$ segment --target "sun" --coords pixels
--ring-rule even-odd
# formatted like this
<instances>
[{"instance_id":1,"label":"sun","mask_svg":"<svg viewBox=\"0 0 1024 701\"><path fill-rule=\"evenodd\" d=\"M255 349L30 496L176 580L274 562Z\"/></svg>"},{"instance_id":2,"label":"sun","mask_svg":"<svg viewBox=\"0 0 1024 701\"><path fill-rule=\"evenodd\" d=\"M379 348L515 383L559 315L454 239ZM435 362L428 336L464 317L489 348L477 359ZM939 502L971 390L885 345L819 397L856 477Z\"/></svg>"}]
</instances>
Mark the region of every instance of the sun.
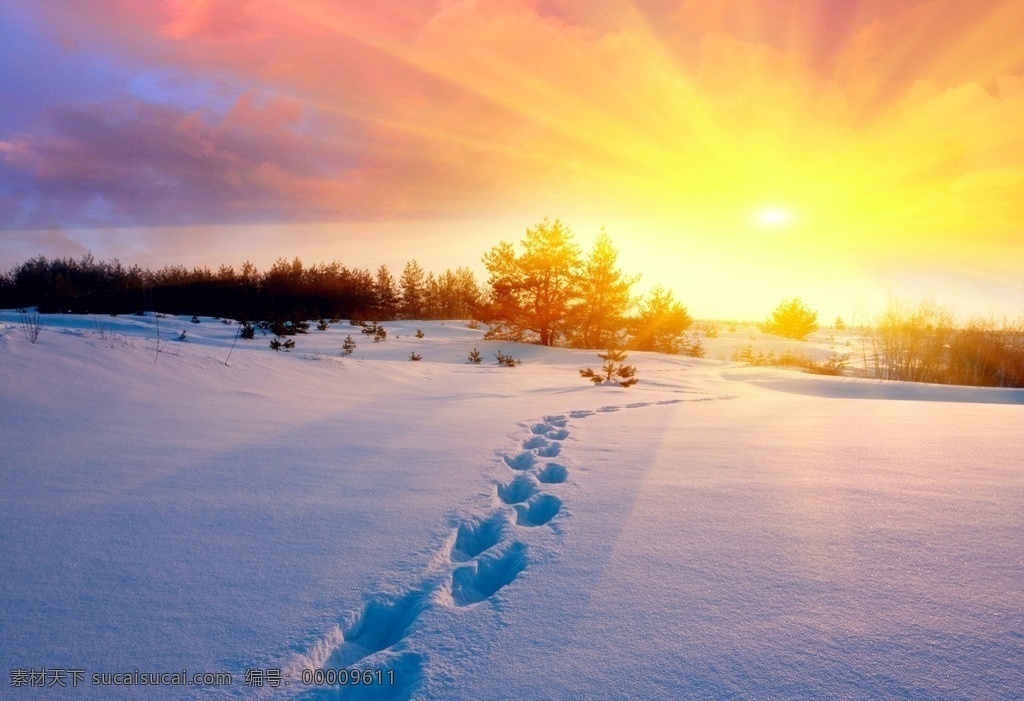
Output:
<instances>
[{"instance_id":1,"label":"sun","mask_svg":"<svg viewBox=\"0 0 1024 701\"><path fill-rule=\"evenodd\" d=\"M794 220L794 216L791 210L784 207L775 206L761 208L755 211L752 217L754 223L762 228L773 229L781 229L790 226Z\"/></svg>"}]
</instances>

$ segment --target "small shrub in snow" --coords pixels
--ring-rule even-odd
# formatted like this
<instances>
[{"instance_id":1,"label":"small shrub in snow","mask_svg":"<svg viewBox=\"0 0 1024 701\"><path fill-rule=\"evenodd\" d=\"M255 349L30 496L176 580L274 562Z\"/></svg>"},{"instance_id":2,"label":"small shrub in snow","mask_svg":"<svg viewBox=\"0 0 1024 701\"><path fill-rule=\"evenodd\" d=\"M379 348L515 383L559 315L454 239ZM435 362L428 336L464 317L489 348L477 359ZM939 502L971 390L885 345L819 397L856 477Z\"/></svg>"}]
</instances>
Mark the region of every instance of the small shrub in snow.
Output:
<instances>
[{"instance_id":1,"label":"small shrub in snow","mask_svg":"<svg viewBox=\"0 0 1024 701\"><path fill-rule=\"evenodd\" d=\"M277 320L268 324L265 322L260 326L263 327L266 323L266 329L277 337L294 335L296 332L292 325L283 321Z\"/></svg>"},{"instance_id":2,"label":"small shrub in snow","mask_svg":"<svg viewBox=\"0 0 1024 701\"><path fill-rule=\"evenodd\" d=\"M581 376L590 380L596 385L606 384L610 385L617 384L623 387L629 387L639 382L635 376L637 369L633 366L625 365L624 362L628 357L623 350L610 349L606 352L597 354L599 358L605 361L600 373L588 368L579 370Z\"/></svg>"},{"instance_id":3,"label":"small shrub in snow","mask_svg":"<svg viewBox=\"0 0 1024 701\"><path fill-rule=\"evenodd\" d=\"M410 353L409 359L412 361L420 361L422 358L422 356L414 351Z\"/></svg>"},{"instance_id":4,"label":"small shrub in snow","mask_svg":"<svg viewBox=\"0 0 1024 701\"><path fill-rule=\"evenodd\" d=\"M814 374L827 375L843 375L845 370L849 363L849 354L840 355L836 354L820 363L795 350L787 350L777 356L771 351L766 354L761 351L755 351L751 345L739 349L733 353L732 359L743 362L751 366L768 366L791 367L799 368Z\"/></svg>"},{"instance_id":5,"label":"small shrub in snow","mask_svg":"<svg viewBox=\"0 0 1024 701\"><path fill-rule=\"evenodd\" d=\"M807 371L815 374L839 376L843 375L849 363L850 358L849 354L835 354L821 363L812 363L806 367Z\"/></svg>"},{"instance_id":6,"label":"small shrub in snow","mask_svg":"<svg viewBox=\"0 0 1024 701\"><path fill-rule=\"evenodd\" d=\"M329 323L324 319L320 319L317 324L317 329L321 331L326 331L329 327Z\"/></svg>"},{"instance_id":7,"label":"small shrub in snow","mask_svg":"<svg viewBox=\"0 0 1024 701\"><path fill-rule=\"evenodd\" d=\"M348 335L342 345L342 355L348 356L352 354L356 347L356 343L351 335Z\"/></svg>"},{"instance_id":8,"label":"small shrub in snow","mask_svg":"<svg viewBox=\"0 0 1024 701\"><path fill-rule=\"evenodd\" d=\"M26 338L31 344L35 344L38 339L41 328L39 313L35 310L30 311L23 308L19 310L21 327Z\"/></svg>"},{"instance_id":9,"label":"small shrub in snow","mask_svg":"<svg viewBox=\"0 0 1024 701\"><path fill-rule=\"evenodd\" d=\"M471 320L467 325L467 329L468 328L472 330L477 330L479 327L479 322L475 320Z\"/></svg>"},{"instance_id":10,"label":"small shrub in snow","mask_svg":"<svg viewBox=\"0 0 1024 701\"><path fill-rule=\"evenodd\" d=\"M256 328L249 321L244 321L241 327L240 334L241 338L246 339L254 339L255 335Z\"/></svg>"},{"instance_id":11,"label":"small shrub in snow","mask_svg":"<svg viewBox=\"0 0 1024 701\"><path fill-rule=\"evenodd\" d=\"M759 350L755 351L752 345L750 344L738 349L732 354L732 360L742 362L752 366L763 366L776 364L775 354L772 350L767 354Z\"/></svg>"},{"instance_id":12,"label":"small shrub in snow","mask_svg":"<svg viewBox=\"0 0 1024 701\"><path fill-rule=\"evenodd\" d=\"M267 330L277 336L291 336L301 333L303 334L308 333L310 326L309 322L303 321L298 321L294 322L277 320L268 324L265 322L261 323L261 327Z\"/></svg>"},{"instance_id":13,"label":"small shrub in snow","mask_svg":"<svg viewBox=\"0 0 1024 701\"><path fill-rule=\"evenodd\" d=\"M362 324L362 333L374 337L374 343L379 343L387 338L387 332L386 328L375 321L372 323L366 323Z\"/></svg>"},{"instance_id":14,"label":"small shrub in snow","mask_svg":"<svg viewBox=\"0 0 1024 701\"><path fill-rule=\"evenodd\" d=\"M288 338L283 338L282 336L278 336L270 341L270 348L279 352L282 350L288 351L296 346L294 339Z\"/></svg>"},{"instance_id":15,"label":"small shrub in snow","mask_svg":"<svg viewBox=\"0 0 1024 701\"><path fill-rule=\"evenodd\" d=\"M701 325L700 328L704 333L706 337L711 339L718 338L719 334L717 325L713 322L708 321Z\"/></svg>"},{"instance_id":16,"label":"small shrub in snow","mask_svg":"<svg viewBox=\"0 0 1024 701\"><path fill-rule=\"evenodd\" d=\"M177 340L181 342L183 342L187 341L186 335L186 331L182 330Z\"/></svg>"},{"instance_id":17,"label":"small shrub in snow","mask_svg":"<svg viewBox=\"0 0 1024 701\"><path fill-rule=\"evenodd\" d=\"M424 338L425 334L424 333L421 329L417 329L416 334L415 333L416 338Z\"/></svg>"},{"instance_id":18,"label":"small shrub in snow","mask_svg":"<svg viewBox=\"0 0 1024 701\"><path fill-rule=\"evenodd\" d=\"M683 353L690 357L701 358L705 357L706 352L698 336L692 343L684 343Z\"/></svg>"},{"instance_id":19,"label":"small shrub in snow","mask_svg":"<svg viewBox=\"0 0 1024 701\"><path fill-rule=\"evenodd\" d=\"M513 358L511 355L504 354L502 351L498 351L495 356L499 365L503 365L509 367L514 367L522 364L522 360Z\"/></svg>"},{"instance_id":20,"label":"small shrub in snow","mask_svg":"<svg viewBox=\"0 0 1024 701\"><path fill-rule=\"evenodd\" d=\"M194 324L198 324L200 323L200 319L197 315L193 315L191 318L190 322Z\"/></svg>"},{"instance_id":21,"label":"small shrub in snow","mask_svg":"<svg viewBox=\"0 0 1024 701\"><path fill-rule=\"evenodd\" d=\"M480 364L482 361L482 356L478 349L475 346L468 355L467 363L472 364Z\"/></svg>"}]
</instances>

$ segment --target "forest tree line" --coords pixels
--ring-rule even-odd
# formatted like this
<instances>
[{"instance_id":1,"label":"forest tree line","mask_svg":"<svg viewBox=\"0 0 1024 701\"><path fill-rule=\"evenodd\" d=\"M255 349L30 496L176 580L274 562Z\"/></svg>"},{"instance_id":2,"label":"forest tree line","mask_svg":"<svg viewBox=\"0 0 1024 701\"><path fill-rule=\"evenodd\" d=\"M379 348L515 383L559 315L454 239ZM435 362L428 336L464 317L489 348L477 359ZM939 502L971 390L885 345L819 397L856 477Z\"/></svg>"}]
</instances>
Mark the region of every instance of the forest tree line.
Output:
<instances>
[{"instance_id":1,"label":"forest tree line","mask_svg":"<svg viewBox=\"0 0 1024 701\"><path fill-rule=\"evenodd\" d=\"M225 264L214 271L207 267L166 266L154 272L135 265L126 268L119 260L103 261L88 254L78 259L38 257L28 260L0 278L0 308L36 307L42 313L74 313L119 314L156 310L164 313L220 317L254 321L260 320L277 321L325 318L392 319L401 316L413 318L469 318L480 301L482 292L473 272L463 267L437 275L425 272L415 260L408 263L397 279L384 264L373 274L369 270L348 268L337 261L306 266L300 259L278 259L269 269L261 272L248 260L238 270Z\"/></svg>"},{"instance_id":2,"label":"forest tree line","mask_svg":"<svg viewBox=\"0 0 1024 701\"><path fill-rule=\"evenodd\" d=\"M621 348L703 356L699 339L692 341L683 336L694 320L668 289L656 284L644 297L632 294L639 276L625 275L617 266L618 251L603 231L588 252L581 251L567 225L546 219L528 230L519 245L502 241L482 256L489 279L482 285L465 266L437 274L424 271L413 259L397 277L383 264L374 272L346 267L339 262L306 266L300 259L279 259L265 272L246 261L240 269L170 266L154 271L86 255L78 259L35 257L0 276L0 308L36 308L41 312L114 314L150 311L280 323L316 319L475 319L489 324L486 337L555 346L596 349ZM1024 387L1024 325L978 320L959 328L948 313L930 304L915 309L896 305L886 310L866 332L861 358L864 374L884 379L1011 387ZM797 299L782 303L761 327L763 331L802 340L818 329L816 313ZM841 373L851 359L848 352L828 367Z\"/></svg>"},{"instance_id":3,"label":"forest tree line","mask_svg":"<svg viewBox=\"0 0 1024 701\"><path fill-rule=\"evenodd\" d=\"M687 311L666 288L656 285L646 297L636 298L631 291L639 276L626 276L617 266L617 249L603 232L587 256L577 246L570 230L559 220L545 220L527 231L520 254L512 243L501 242L482 258L490 279L482 286L469 268L461 267L438 274L424 271L415 260L408 262L397 277L383 264L374 272L346 267L339 262L305 265L300 259L279 259L265 272L246 261L239 270L224 264L215 271L207 267L166 266L154 271L86 255L78 259L34 257L0 277L0 308L36 307L40 312L116 314L150 311L257 321L283 322L316 319L476 319L491 325L487 337L579 348L607 348L613 346L674 353L684 349L683 333L693 322Z\"/></svg>"}]
</instances>

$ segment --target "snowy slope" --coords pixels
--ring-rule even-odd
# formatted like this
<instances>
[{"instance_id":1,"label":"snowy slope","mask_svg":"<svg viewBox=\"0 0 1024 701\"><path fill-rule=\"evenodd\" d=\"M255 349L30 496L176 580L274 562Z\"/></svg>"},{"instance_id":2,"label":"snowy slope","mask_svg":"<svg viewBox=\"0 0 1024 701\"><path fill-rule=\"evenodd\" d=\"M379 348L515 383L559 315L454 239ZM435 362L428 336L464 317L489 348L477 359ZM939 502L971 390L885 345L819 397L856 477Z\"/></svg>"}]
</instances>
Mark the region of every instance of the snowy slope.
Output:
<instances>
[{"instance_id":1,"label":"snowy slope","mask_svg":"<svg viewBox=\"0 0 1024 701\"><path fill-rule=\"evenodd\" d=\"M716 698L1016 698L1024 672L1024 479L1020 448L1024 393L817 377L715 361L634 353L641 383L632 389L588 386L575 369L598 364L593 353L489 342L460 322L388 322L389 340L376 345L345 323L302 336L292 354L270 352L266 338L238 342L225 366L236 328L211 319L45 316L37 344L29 344L14 312L0 312L0 668L14 680L15 671L85 669L85 680L67 698L417 698L421 699ZM93 686L93 673L174 672L231 672L234 684L221 687ZM336 690L302 685L303 669L393 670L385 685ZM245 671L281 670L283 686L246 687ZM9 690L13 698L64 698L58 690L29 687ZM521 367L499 368L492 359L498 349L523 359ZM351 358L339 358L341 342L351 332L359 346ZM486 358L481 367L464 363L474 345Z\"/></svg>"}]
</instances>

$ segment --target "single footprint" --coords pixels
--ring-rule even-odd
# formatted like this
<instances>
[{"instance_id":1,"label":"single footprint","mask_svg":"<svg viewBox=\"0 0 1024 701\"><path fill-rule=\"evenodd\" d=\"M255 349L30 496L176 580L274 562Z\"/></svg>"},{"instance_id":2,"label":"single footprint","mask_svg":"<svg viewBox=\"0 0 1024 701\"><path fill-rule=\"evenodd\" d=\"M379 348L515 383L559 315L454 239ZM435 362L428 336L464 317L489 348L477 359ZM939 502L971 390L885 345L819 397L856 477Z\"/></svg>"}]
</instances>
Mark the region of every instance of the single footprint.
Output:
<instances>
[{"instance_id":1,"label":"single footprint","mask_svg":"<svg viewBox=\"0 0 1024 701\"><path fill-rule=\"evenodd\" d=\"M565 429L554 429L544 434L546 438L557 441L561 441L565 439L570 433Z\"/></svg>"},{"instance_id":2,"label":"single footprint","mask_svg":"<svg viewBox=\"0 0 1024 701\"><path fill-rule=\"evenodd\" d=\"M567 423L567 418L563 415L555 415L544 417L544 421L550 425L554 427L560 428L565 427Z\"/></svg>"},{"instance_id":3,"label":"single footprint","mask_svg":"<svg viewBox=\"0 0 1024 701\"><path fill-rule=\"evenodd\" d=\"M523 446L524 450L529 450L543 448L549 445L549 442L542 436L534 436L524 441Z\"/></svg>"},{"instance_id":4,"label":"single footprint","mask_svg":"<svg viewBox=\"0 0 1024 701\"><path fill-rule=\"evenodd\" d=\"M546 423L540 423L535 425L531 428L531 432L536 435L543 435L555 428L554 426L545 422Z\"/></svg>"},{"instance_id":5,"label":"single footprint","mask_svg":"<svg viewBox=\"0 0 1024 701\"><path fill-rule=\"evenodd\" d=\"M344 641L330 656L325 668L338 668L349 667L368 656L390 647L405 637L410 627L425 607L427 602L427 592L423 590L414 590L396 599L381 597L368 601L359 616L344 634Z\"/></svg>"},{"instance_id":6,"label":"single footprint","mask_svg":"<svg viewBox=\"0 0 1024 701\"><path fill-rule=\"evenodd\" d=\"M517 524L522 526L531 527L541 526L551 521L560 511L563 502L557 497L549 494L539 494L524 504L518 504L514 506L517 513Z\"/></svg>"},{"instance_id":7,"label":"single footprint","mask_svg":"<svg viewBox=\"0 0 1024 701\"><path fill-rule=\"evenodd\" d=\"M465 606L483 601L513 581L527 567L527 544L516 541L502 553L489 552L482 555L477 559L455 570L452 575L451 591L453 602L458 606Z\"/></svg>"},{"instance_id":8,"label":"single footprint","mask_svg":"<svg viewBox=\"0 0 1024 701\"><path fill-rule=\"evenodd\" d=\"M547 463L537 476L539 482L546 484L558 484L563 483L567 479L568 471L565 466L555 463Z\"/></svg>"},{"instance_id":9,"label":"single footprint","mask_svg":"<svg viewBox=\"0 0 1024 701\"><path fill-rule=\"evenodd\" d=\"M561 448L561 443L550 443L544 447L538 448L536 452L538 456L548 458L557 456L560 452Z\"/></svg>"},{"instance_id":10,"label":"single footprint","mask_svg":"<svg viewBox=\"0 0 1024 701\"><path fill-rule=\"evenodd\" d=\"M507 513L503 511L498 511L485 518L474 518L465 521L458 526L456 533L456 537L451 550L451 559L456 562L462 562L473 558L489 549L500 542L509 524L509 518Z\"/></svg>"},{"instance_id":11,"label":"single footprint","mask_svg":"<svg viewBox=\"0 0 1024 701\"><path fill-rule=\"evenodd\" d=\"M498 497L506 504L514 504L526 501L538 491L538 486L536 481L531 475L525 474L520 474L507 484L499 484L497 488Z\"/></svg>"},{"instance_id":12,"label":"single footprint","mask_svg":"<svg viewBox=\"0 0 1024 701\"><path fill-rule=\"evenodd\" d=\"M507 466L514 470L523 471L528 470L533 467L536 457L533 452L525 451L513 457L508 455L503 455L503 459Z\"/></svg>"}]
</instances>

